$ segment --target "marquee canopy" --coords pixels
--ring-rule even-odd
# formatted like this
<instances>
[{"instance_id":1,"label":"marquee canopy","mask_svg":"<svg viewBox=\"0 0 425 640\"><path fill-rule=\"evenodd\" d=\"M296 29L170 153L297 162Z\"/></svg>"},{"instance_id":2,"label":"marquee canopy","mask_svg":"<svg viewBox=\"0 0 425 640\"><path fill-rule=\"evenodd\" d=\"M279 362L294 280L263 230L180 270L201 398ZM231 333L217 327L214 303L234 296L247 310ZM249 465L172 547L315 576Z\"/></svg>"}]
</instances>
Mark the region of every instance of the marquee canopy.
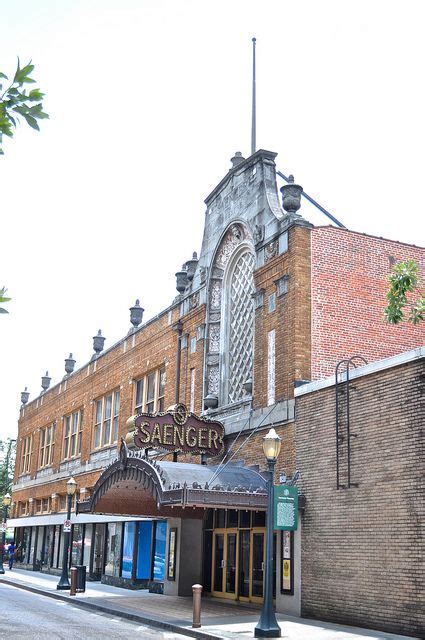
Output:
<instances>
[{"instance_id":1,"label":"marquee canopy","mask_svg":"<svg viewBox=\"0 0 425 640\"><path fill-rule=\"evenodd\" d=\"M118 460L105 469L95 485L91 497L87 500L78 503L78 513L102 513L126 515L173 516L190 515L182 511L191 508L191 517L197 517L193 511L206 508L263 509L267 508L267 490L266 481L256 467L248 467L238 463L223 465L220 470L218 466L162 461L158 462L145 456L141 450L130 450L122 443Z\"/></svg>"}]
</instances>

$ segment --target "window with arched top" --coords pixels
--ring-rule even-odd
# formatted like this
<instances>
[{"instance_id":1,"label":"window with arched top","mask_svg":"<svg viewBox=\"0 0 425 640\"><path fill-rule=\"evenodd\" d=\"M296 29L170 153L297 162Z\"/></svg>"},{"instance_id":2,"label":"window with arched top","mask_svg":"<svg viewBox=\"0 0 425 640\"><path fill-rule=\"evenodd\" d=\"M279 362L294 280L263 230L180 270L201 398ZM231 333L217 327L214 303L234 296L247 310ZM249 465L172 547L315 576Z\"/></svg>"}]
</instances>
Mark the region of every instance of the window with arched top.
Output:
<instances>
[{"instance_id":1,"label":"window with arched top","mask_svg":"<svg viewBox=\"0 0 425 640\"><path fill-rule=\"evenodd\" d=\"M212 265L209 284L206 358L206 395L216 397L218 405L226 405L240 401L247 395L244 385L252 376L254 316L254 284L253 273L255 266L254 250L250 231L243 224L236 222L229 227L218 246Z\"/></svg>"},{"instance_id":2,"label":"window with arched top","mask_svg":"<svg viewBox=\"0 0 425 640\"><path fill-rule=\"evenodd\" d=\"M244 250L236 255L229 265L229 272L225 281L225 294L226 298L225 315L223 326L224 336L223 362L225 370L225 394L227 398L227 402L232 403L242 399L245 394L244 383L252 377L253 336L254 306L253 296L254 288L253 274L255 259L252 253L248 250Z\"/></svg>"}]
</instances>

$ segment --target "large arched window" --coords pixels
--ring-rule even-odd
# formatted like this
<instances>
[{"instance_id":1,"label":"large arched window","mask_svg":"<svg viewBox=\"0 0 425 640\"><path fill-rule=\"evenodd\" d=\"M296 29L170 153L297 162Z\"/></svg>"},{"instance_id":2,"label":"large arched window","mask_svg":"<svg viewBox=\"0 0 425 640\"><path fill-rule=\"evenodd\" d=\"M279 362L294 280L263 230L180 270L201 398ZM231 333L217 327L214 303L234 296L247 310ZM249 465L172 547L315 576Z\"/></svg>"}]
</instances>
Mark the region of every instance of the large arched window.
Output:
<instances>
[{"instance_id":1,"label":"large arched window","mask_svg":"<svg viewBox=\"0 0 425 640\"><path fill-rule=\"evenodd\" d=\"M246 393L243 385L252 375L253 332L254 310L253 294L254 290L253 274L255 259L250 250L237 251L230 264L228 276L225 280L225 293L226 297L225 316L223 326L224 339L223 362L226 371L224 379L226 383L224 391L228 402L232 403L242 399Z\"/></svg>"},{"instance_id":2,"label":"large arched window","mask_svg":"<svg viewBox=\"0 0 425 640\"><path fill-rule=\"evenodd\" d=\"M252 377L254 306L253 296L254 288L253 274L255 263L253 244L249 230L242 223L233 223L224 235L218 247L213 261L209 283L206 361L206 393L217 397L220 405L230 404L242 400L246 394L244 383Z\"/></svg>"}]
</instances>

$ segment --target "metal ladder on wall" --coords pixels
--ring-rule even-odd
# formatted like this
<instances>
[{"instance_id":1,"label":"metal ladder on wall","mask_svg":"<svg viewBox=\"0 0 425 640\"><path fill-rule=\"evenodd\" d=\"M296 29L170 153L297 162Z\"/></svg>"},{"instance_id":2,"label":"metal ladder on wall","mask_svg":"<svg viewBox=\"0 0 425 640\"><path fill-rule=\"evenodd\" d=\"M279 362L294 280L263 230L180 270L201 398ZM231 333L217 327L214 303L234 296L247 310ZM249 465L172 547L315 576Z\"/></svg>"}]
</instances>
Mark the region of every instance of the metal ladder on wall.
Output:
<instances>
[{"instance_id":1,"label":"metal ladder on wall","mask_svg":"<svg viewBox=\"0 0 425 640\"><path fill-rule=\"evenodd\" d=\"M348 359L343 359L336 365L335 372L335 414L336 436L336 488L341 489L357 487L358 483L351 481L351 439L357 437L357 434L352 432L350 418L350 367L356 368L360 364L367 364L367 361L362 356L356 355ZM346 483L343 481L346 477Z\"/></svg>"}]
</instances>

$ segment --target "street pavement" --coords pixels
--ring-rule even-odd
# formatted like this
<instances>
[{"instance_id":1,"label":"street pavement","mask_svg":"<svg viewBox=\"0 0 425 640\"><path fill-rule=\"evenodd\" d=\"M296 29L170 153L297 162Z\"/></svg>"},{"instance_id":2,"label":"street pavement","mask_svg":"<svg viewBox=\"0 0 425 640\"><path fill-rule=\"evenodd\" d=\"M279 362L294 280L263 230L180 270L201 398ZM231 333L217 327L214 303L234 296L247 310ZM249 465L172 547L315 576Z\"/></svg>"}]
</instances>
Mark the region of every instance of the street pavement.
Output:
<instances>
[{"instance_id":1,"label":"street pavement","mask_svg":"<svg viewBox=\"0 0 425 640\"><path fill-rule=\"evenodd\" d=\"M164 631L104 614L91 612L75 607L70 603L55 600L45 596L24 591L2 583L1 592L2 612L0 618L0 638L12 638L21 640L98 640L107 638L122 639L138 638L142 640L156 639L164 640L177 639L184 640L187 636Z\"/></svg>"},{"instance_id":2,"label":"street pavement","mask_svg":"<svg viewBox=\"0 0 425 640\"><path fill-rule=\"evenodd\" d=\"M210 598L202 598L202 629L191 629L192 598L151 594L147 590L133 591L96 582L88 582L86 591L74 597L69 596L69 592L56 590L58 576L14 568L0 577L0 596L2 600L2 615L0 619L0 637L55 639L71 639L88 640L104 637L106 632L108 638L175 638L194 637L205 640L240 640L253 637L255 626L259 619L260 609ZM405 636L296 617L278 613L277 617L284 640L414 640ZM8 601L3 598L7 587ZM24 589L25 601L20 598Z\"/></svg>"}]
</instances>

